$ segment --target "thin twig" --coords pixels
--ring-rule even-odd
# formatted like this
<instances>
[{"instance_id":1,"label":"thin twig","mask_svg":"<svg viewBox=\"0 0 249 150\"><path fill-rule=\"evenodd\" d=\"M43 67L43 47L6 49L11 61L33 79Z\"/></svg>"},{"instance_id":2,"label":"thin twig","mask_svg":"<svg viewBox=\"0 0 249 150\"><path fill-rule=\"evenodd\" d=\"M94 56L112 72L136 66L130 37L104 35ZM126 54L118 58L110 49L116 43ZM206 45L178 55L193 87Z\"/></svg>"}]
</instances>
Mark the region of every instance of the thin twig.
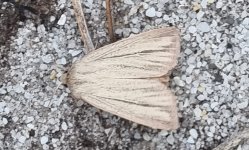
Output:
<instances>
[{"instance_id":1,"label":"thin twig","mask_svg":"<svg viewBox=\"0 0 249 150\"><path fill-rule=\"evenodd\" d=\"M111 9L111 0L106 0L106 14L108 25L108 31L110 38L111 42L115 42L115 40L113 30L112 16Z\"/></svg>"},{"instance_id":2,"label":"thin twig","mask_svg":"<svg viewBox=\"0 0 249 150\"><path fill-rule=\"evenodd\" d=\"M94 46L92 42L91 38L89 34L88 29L85 18L83 10L81 6L81 4L80 0L72 0L72 5L73 5L76 18L80 32L83 41L86 46L87 50L87 52L93 51L94 50Z\"/></svg>"},{"instance_id":3,"label":"thin twig","mask_svg":"<svg viewBox=\"0 0 249 150\"><path fill-rule=\"evenodd\" d=\"M240 143L244 140L248 140L249 138L249 129L247 128L240 132L231 136L231 138L226 140L225 142L221 144L217 147L212 150L229 150L233 149L238 146L239 146L239 142Z\"/></svg>"}]
</instances>

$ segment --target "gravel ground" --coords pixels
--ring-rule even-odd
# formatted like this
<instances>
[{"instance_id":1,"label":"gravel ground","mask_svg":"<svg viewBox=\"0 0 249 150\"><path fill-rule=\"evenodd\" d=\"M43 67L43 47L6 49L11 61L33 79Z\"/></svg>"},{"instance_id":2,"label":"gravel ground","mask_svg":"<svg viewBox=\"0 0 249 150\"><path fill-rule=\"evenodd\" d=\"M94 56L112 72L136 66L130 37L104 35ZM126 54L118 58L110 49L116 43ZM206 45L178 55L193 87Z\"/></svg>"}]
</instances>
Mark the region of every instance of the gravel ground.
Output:
<instances>
[{"instance_id":1,"label":"gravel ground","mask_svg":"<svg viewBox=\"0 0 249 150\"><path fill-rule=\"evenodd\" d=\"M31 18L19 23L17 34L9 39L9 45L1 46L0 53L0 138L0 149L104 149L170 149L193 150L197 149L210 150L222 142L233 133L245 129L249 124L249 111L248 107L249 95L248 91L249 83L249 20L248 13L249 2L245 0L198 0L194 1L186 0L143 0L123 0L115 1L113 8L115 33L117 37L121 38L147 30L163 26L175 26L181 30L181 53L178 65L172 73L171 87L178 97L178 104L180 120L180 128L175 131L153 130L144 126L138 125L97 109L81 101L74 101L70 95L69 89L64 85L66 73L72 63L83 56L85 50L82 44L70 1L58 0L54 6L57 13L49 17L49 24L42 23L36 24ZM109 43L105 19L105 3L101 0L82 0L94 46L99 47ZM236 149L248 149L245 142Z\"/></svg>"}]
</instances>

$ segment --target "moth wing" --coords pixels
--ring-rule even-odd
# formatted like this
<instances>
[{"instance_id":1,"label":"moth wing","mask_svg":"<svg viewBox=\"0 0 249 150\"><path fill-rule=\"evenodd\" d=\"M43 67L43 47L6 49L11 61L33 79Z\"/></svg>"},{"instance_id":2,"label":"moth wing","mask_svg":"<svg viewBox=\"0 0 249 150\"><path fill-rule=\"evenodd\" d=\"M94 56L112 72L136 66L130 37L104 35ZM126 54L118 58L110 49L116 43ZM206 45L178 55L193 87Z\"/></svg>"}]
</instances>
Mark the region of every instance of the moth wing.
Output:
<instances>
[{"instance_id":1,"label":"moth wing","mask_svg":"<svg viewBox=\"0 0 249 150\"><path fill-rule=\"evenodd\" d=\"M72 92L75 97L83 100L96 107L140 124L159 129L176 129L178 126L176 99L174 95L167 86L161 79L176 65L179 52L179 35L177 30L173 28L163 28L143 33L136 36L119 41L101 48L87 55L79 62L74 64L69 76L69 86ZM166 76L164 80L168 80Z\"/></svg>"}]
</instances>

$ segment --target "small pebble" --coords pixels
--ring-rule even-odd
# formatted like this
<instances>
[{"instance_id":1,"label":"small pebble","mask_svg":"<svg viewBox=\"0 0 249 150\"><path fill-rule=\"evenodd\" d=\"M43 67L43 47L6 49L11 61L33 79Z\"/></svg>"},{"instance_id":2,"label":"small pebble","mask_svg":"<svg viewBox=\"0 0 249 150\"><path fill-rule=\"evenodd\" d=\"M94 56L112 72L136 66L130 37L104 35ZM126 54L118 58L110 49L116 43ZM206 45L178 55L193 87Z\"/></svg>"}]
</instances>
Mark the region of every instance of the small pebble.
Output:
<instances>
[{"instance_id":1,"label":"small pebble","mask_svg":"<svg viewBox=\"0 0 249 150\"><path fill-rule=\"evenodd\" d=\"M245 101L237 104L237 107L240 109L244 109L248 107L248 100L245 100Z\"/></svg>"},{"instance_id":2,"label":"small pebble","mask_svg":"<svg viewBox=\"0 0 249 150\"><path fill-rule=\"evenodd\" d=\"M197 139L198 135L197 131L195 130L197 129L190 129L189 133L190 133L191 136L195 139Z\"/></svg>"},{"instance_id":3,"label":"small pebble","mask_svg":"<svg viewBox=\"0 0 249 150\"><path fill-rule=\"evenodd\" d=\"M175 140L173 135L171 134L166 138L168 139L166 139L169 144L173 145Z\"/></svg>"},{"instance_id":4,"label":"small pebble","mask_svg":"<svg viewBox=\"0 0 249 150\"><path fill-rule=\"evenodd\" d=\"M218 0L216 4L216 7L217 9L222 8L223 4L222 0Z\"/></svg>"},{"instance_id":5,"label":"small pebble","mask_svg":"<svg viewBox=\"0 0 249 150\"><path fill-rule=\"evenodd\" d=\"M137 139L141 139L141 135L140 134L136 132L134 135L134 138Z\"/></svg>"},{"instance_id":6,"label":"small pebble","mask_svg":"<svg viewBox=\"0 0 249 150\"><path fill-rule=\"evenodd\" d=\"M176 84L183 87L185 85L184 81L181 80L180 77L174 77L174 80Z\"/></svg>"},{"instance_id":7,"label":"small pebble","mask_svg":"<svg viewBox=\"0 0 249 150\"><path fill-rule=\"evenodd\" d=\"M67 19L65 14L62 14L60 18L57 23L57 24L62 26L66 23L66 19Z\"/></svg>"},{"instance_id":8,"label":"small pebble","mask_svg":"<svg viewBox=\"0 0 249 150\"><path fill-rule=\"evenodd\" d=\"M201 31L202 32L209 32L210 30L210 26L207 24L209 23L203 22L199 23L197 26L197 30Z\"/></svg>"},{"instance_id":9,"label":"small pebble","mask_svg":"<svg viewBox=\"0 0 249 150\"><path fill-rule=\"evenodd\" d=\"M192 144L196 143L195 142L192 136L190 136L187 140L188 143Z\"/></svg>"},{"instance_id":10,"label":"small pebble","mask_svg":"<svg viewBox=\"0 0 249 150\"><path fill-rule=\"evenodd\" d=\"M162 16L162 12L156 12L156 16L160 18Z\"/></svg>"},{"instance_id":11,"label":"small pebble","mask_svg":"<svg viewBox=\"0 0 249 150\"><path fill-rule=\"evenodd\" d=\"M134 2L131 0L124 0L124 3L128 5L134 5Z\"/></svg>"},{"instance_id":12,"label":"small pebble","mask_svg":"<svg viewBox=\"0 0 249 150\"><path fill-rule=\"evenodd\" d=\"M194 113L197 118L200 118L202 115L202 110L201 112L200 108L196 107L194 110Z\"/></svg>"},{"instance_id":13,"label":"small pebble","mask_svg":"<svg viewBox=\"0 0 249 150\"><path fill-rule=\"evenodd\" d=\"M40 142L42 145L47 143L48 141L48 136L43 136L40 138Z\"/></svg>"},{"instance_id":14,"label":"small pebble","mask_svg":"<svg viewBox=\"0 0 249 150\"><path fill-rule=\"evenodd\" d=\"M65 123L67 122L63 122L61 126L61 127L63 130L67 130L68 128L67 124Z\"/></svg>"},{"instance_id":15,"label":"small pebble","mask_svg":"<svg viewBox=\"0 0 249 150\"><path fill-rule=\"evenodd\" d=\"M20 136L18 139L19 142L21 143L25 143L26 139L26 137L24 136Z\"/></svg>"},{"instance_id":16,"label":"small pebble","mask_svg":"<svg viewBox=\"0 0 249 150\"><path fill-rule=\"evenodd\" d=\"M190 26L188 30L189 30L190 33L196 33L197 30L195 26Z\"/></svg>"},{"instance_id":17,"label":"small pebble","mask_svg":"<svg viewBox=\"0 0 249 150\"><path fill-rule=\"evenodd\" d=\"M204 95L200 95L196 98L201 101L205 100L205 96Z\"/></svg>"},{"instance_id":18,"label":"small pebble","mask_svg":"<svg viewBox=\"0 0 249 150\"><path fill-rule=\"evenodd\" d=\"M212 110L213 109L220 104L217 102L212 102L211 105Z\"/></svg>"},{"instance_id":19,"label":"small pebble","mask_svg":"<svg viewBox=\"0 0 249 150\"><path fill-rule=\"evenodd\" d=\"M69 50L69 53L74 57L80 54L81 52L82 54L82 50Z\"/></svg>"},{"instance_id":20,"label":"small pebble","mask_svg":"<svg viewBox=\"0 0 249 150\"><path fill-rule=\"evenodd\" d=\"M168 15L164 15L163 18L163 20L168 21L170 19Z\"/></svg>"},{"instance_id":21,"label":"small pebble","mask_svg":"<svg viewBox=\"0 0 249 150\"><path fill-rule=\"evenodd\" d=\"M147 141L150 141L151 139L151 137L147 134L149 133L144 133L143 135L143 139Z\"/></svg>"},{"instance_id":22,"label":"small pebble","mask_svg":"<svg viewBox=\"0 0 249 150\"><path fill-rule=\"evenodd\" d=\"M154 7L152 7L146 10L146 16L149 17L155 17L156 15L156 11Z\"/></svg>"},{"instance_id":23,"label":"small pebble","mask_svg":"<svg viewBox=\"0 0 249 150\"><path fill-rule=\"evenodd\" d=\"M53 55L51 54L47 54L49 55L42 56L42 58L43 62L47 64L52 62L53 60Z\"/></svg>"}]
</instances>

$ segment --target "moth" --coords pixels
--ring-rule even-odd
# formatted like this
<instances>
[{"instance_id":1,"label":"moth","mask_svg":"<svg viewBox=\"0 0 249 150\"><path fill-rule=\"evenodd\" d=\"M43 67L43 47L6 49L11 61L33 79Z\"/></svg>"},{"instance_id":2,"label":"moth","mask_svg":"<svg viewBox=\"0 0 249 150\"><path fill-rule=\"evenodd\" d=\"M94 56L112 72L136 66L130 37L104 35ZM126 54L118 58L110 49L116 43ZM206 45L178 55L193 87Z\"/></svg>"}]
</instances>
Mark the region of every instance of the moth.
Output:
<instances>
[{"instance_id":1,"label":"moth","mask_svg":"<svg viewBox=\"0 0 249 150\"><path fill-rule=\"evenodd\" d=\"M164 28L156 29L139 34L102 47L96 50L91 52L85 56L79 61L73 64L68 77L68 84L73 96L77 99L81 99L95 107L134 122L140 124L156 129L163 129L168 130L178 128L179 124L178 122L176 96L171 91L168 86L170 72L177 63L177 59L180 52L180 43L179 32L176 28L170 27L166 27Z\"/></svg>"}]
</instances>

